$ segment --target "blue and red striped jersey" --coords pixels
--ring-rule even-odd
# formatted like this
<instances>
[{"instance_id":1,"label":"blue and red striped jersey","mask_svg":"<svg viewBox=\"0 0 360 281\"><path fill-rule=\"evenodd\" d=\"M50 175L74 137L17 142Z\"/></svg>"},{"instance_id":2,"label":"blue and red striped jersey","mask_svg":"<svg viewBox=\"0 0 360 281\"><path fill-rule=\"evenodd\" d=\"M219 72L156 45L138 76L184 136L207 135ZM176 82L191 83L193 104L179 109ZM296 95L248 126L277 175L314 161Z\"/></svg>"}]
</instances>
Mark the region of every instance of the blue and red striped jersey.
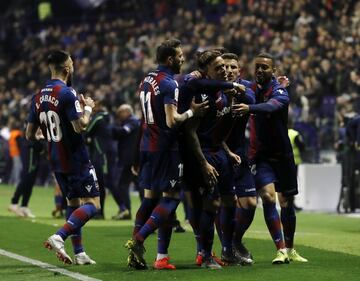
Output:
<instances>
[{"instance_id":1,"label":"blue and red striped jersey","mask_svg":"<svg viewBox=\"0 0 360 281\"><path fill-rule=\"evenodd\" d=\"M247 123L250 115L245 115L243 116L236 116L234 119L233 126L229 135L226 142L231 151L237 154L242 158L247 156L247 143L245 134L246 130ZM245 86L246 90L244 98L236 100L234 101L237 103L255 104L255 94L253 90L248 86L250 86L248 82L240 79L238 79L237 82Z\"/></svg>"},{"instance_id":2,"label":"blue and red striped jersey","mask_svg":"<svg viewBox=\"0 0 360 281\"><path fill-rule=\"evenodd\" d=\"M174 73L167 67L160 65L156 70L147 74L140 84L138 91L143 117L142 137L140 145L140 151L147 151L176 150L178 149L178 143L177 139L178 133L178 129L172 129L167 126L166 121L165 104L172 104L177 106L179 91L178 84L174 79Z\"/></svg>"},{"instance_id":3,"label":"blue and red striped jersey","mask_svg":"<svg viewBox=\"0 0 360 281\"><path fill-rule=\"evenodd\" d=\"M48 147L49 159L53 169L55 172L70 173L75 173L81 170L90 163L84 140L82 135L75 132L71 123L71 121L78 119L82 116L82 109L75 90L71 87L67 87L65 83L56 79L47 82L44 88L32 97L31 109L28 118L28 122L39 125L44 135L48 142Z\"/></svg>"},{"instance_id":4,"label":"blue and red striped jersey","mask_svg":"<svg viewBox=\"0 0 360 281\"><path fill-rule=\"evenodd\" d=\"M256 157L277 157L288 156L292 154L292 149L288 134L287 121L288 123L288 116L289 96L286 90L278 82L274 77L269 84L261 88L254 83L253 82L252 89L254 90L257 104L249 105L249 111L252 115L250 125L251 130L250 139L250 144L251 148L249 152L249 158L252 159Z\"/></svg>"}]
</instances>

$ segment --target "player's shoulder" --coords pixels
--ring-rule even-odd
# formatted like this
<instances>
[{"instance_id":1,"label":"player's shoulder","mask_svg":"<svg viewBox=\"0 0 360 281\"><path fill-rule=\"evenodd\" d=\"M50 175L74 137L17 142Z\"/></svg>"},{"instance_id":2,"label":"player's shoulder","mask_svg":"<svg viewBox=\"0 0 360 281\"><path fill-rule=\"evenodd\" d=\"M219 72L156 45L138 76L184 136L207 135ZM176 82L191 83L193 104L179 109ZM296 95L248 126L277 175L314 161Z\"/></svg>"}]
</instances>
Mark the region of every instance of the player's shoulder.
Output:
<instances>
[{"instance_id":1,"label":"player's shoulder","mask_svg":"<svg viewBox=\"0 0 360 281\"><path fill-rule=\"evenodd\" d=\"M60 97L65 100L73 100L78 99L78 95L75 89L71 87L67 86L62 86L62 87L59 92Z\"/></svg>"}]
</instances>

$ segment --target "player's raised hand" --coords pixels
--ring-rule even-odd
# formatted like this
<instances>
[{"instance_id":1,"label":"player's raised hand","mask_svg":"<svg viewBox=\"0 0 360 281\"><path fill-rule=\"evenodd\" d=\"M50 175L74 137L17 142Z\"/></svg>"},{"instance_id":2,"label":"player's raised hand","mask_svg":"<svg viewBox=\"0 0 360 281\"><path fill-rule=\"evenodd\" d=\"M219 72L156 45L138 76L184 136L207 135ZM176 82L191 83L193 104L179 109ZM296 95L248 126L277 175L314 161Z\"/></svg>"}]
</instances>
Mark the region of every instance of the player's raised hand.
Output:
<instances>
[{"instance_id":1,"label":"player's raised hand","mask_svg":"<svg viewBox=\"0 0 360 281\"><path fill-rule=\"evenodd\" d=\"M249 105L243 103L237 104L236 103L232 105L232 113L236 115L241 115L239 116L247 114L249 111Z\"/></svg>"},{"instance_id":2,"label":"player's raised hand","mask_svg":"<svg viewBox=\"0 0 360 281\"><path fill-rule=\"evenodd\" d=\"M86 97L86 99L82 93L80 96L80 103L84 106L91 106L89 107L93 108L95 107L95 103L93 99L90 97Z\"/></svg>"},{"instance_id":3,"label":"player's raised hand","mask_svg":"<svg viewBox=\"0 0 360 281\"><path fill-rule=\"evenodd\" d=\"M277 79L280 84L284 87L286 88L287 87L290 85L290 81L288 77L286 76L278 76Z\"/></svg>"},{"instance_id":4,"label":"player's raised hand","mask_svg":"<svg viewBox=\"0 0 360 281\"><path fill-rule=\"evenodd\" d=\"M213 187L217 184L218 181L217 178L219 175L216 169L211 165L207 162L202 166L202 170L205 181L206 182L208 186Z\"/></svg>"},{"instance_id":5,"label":"player's raised hand","mask_svg":"<svg viewBox=\"0 0 360 281\"><path fill-rule=\"evenodd\" d=\"M190 75L198 79L202 78L202 75L200 71L196 70L195 70L191 72Z\"/></svg>"},{"instance_id":6,"label":"player's raised hand","mask_svg":"<svg viewBox=\"0 0 360 281\"><path fill-rule=\"evenodd\" d=\"M190 108L196 117L201 117L205 115L209 107L209 102L208 100L204 102L200 103L196 103L195 100L195 98L193 98L191 103Z\"/></svg>"},{"instance_id":7,"label":"player's raised hand","mask_svg":"<svg viewBox=\"0 0 360 281\"><path fill-rule=\"evenodd\" d=\"M234 82L233 84L234 88L237 92L238 93L240 93L241 94L246 92L246 87L244 85Z\"/></svg>"}]
</instances>

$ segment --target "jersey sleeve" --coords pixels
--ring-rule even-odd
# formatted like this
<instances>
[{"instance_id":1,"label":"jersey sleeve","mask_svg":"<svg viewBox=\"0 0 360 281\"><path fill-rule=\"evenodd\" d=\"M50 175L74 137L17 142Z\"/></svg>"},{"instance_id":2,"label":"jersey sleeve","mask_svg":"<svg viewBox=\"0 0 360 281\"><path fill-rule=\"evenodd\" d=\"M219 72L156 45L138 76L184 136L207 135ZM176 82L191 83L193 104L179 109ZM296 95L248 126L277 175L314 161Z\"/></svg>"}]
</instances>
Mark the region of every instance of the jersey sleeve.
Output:
<instances>
[{"instance_id":1,"label":"jersey sleeve","mask_svg":"<svg viewBox=\"0 0 360 281\"><path fill-rule=\"evenodd\" d=\"M179 91L178 84L176 81L170 81L172 82L168 82L164 88L163 92L164 94L164 104L171 104L177 106L178 102Z\"/></svg>"},{"instance_id":2,"label":"jersey sleeve","mask_svg":"<svg viewBox=\"0 0 360 281\"><path fill-rule=\"evenodd\" d=\"M36 104L35 95L33 95L31 100L30 111L28 116L28 120L26 120L30 123L37 124L39 124L39 121L36 110Z\"/></svg>"},{"instance_id":3,"label":"jersey sleeve","mask_svg":"<svg viewBox=\"0 0 360 281\"><path fill-rule=\"evenodd\" d=\"M83 114L82 109L75 90L71 88L68 88L64 91L66 91L63 96L64 96L65 100L64 107L65 105L65 113L68 119L71 121L79 119L82 115Z\"/></svg>"},{"instance_id":4,"label":"jersey sleeve","mask_svg":"<svg viewBox=\"0 0 360 281\"><path fill-rule=\"evenodd\" d=\"M271 97L267 102L256 104L249 105L249 109L250 113L272 113L278 111L287 106L288 106L289 102L289 98L288 94L286 90L281 88L274 91Z\"/></svg>"}]
</instances>

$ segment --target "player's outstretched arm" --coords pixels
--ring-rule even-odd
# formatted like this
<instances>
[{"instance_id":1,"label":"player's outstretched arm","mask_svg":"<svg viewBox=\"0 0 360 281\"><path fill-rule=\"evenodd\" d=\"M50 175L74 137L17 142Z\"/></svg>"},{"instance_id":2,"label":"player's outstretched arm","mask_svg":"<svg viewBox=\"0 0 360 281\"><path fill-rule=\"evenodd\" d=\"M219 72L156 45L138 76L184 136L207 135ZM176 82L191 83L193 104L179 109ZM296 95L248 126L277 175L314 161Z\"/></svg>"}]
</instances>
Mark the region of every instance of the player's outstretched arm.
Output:
<instances>
[{"instance_id":1,"label":"player's outstretched arm","mask_svg":"<svg viewBox=\"0 0 360 281\"><path fill-rule=\"evenodd\" d=\"M172 104L165 104L166 121L167 125L169 128L173 128L179 125L185 121L186 120L194 116L203 116L208 108L209 108L208 101L207 101L200 103L195 103L194 97L190 106L190 109L181 114L180 115L177 111L177 106L176 106Z\"/></svg>"}]
</instances>

